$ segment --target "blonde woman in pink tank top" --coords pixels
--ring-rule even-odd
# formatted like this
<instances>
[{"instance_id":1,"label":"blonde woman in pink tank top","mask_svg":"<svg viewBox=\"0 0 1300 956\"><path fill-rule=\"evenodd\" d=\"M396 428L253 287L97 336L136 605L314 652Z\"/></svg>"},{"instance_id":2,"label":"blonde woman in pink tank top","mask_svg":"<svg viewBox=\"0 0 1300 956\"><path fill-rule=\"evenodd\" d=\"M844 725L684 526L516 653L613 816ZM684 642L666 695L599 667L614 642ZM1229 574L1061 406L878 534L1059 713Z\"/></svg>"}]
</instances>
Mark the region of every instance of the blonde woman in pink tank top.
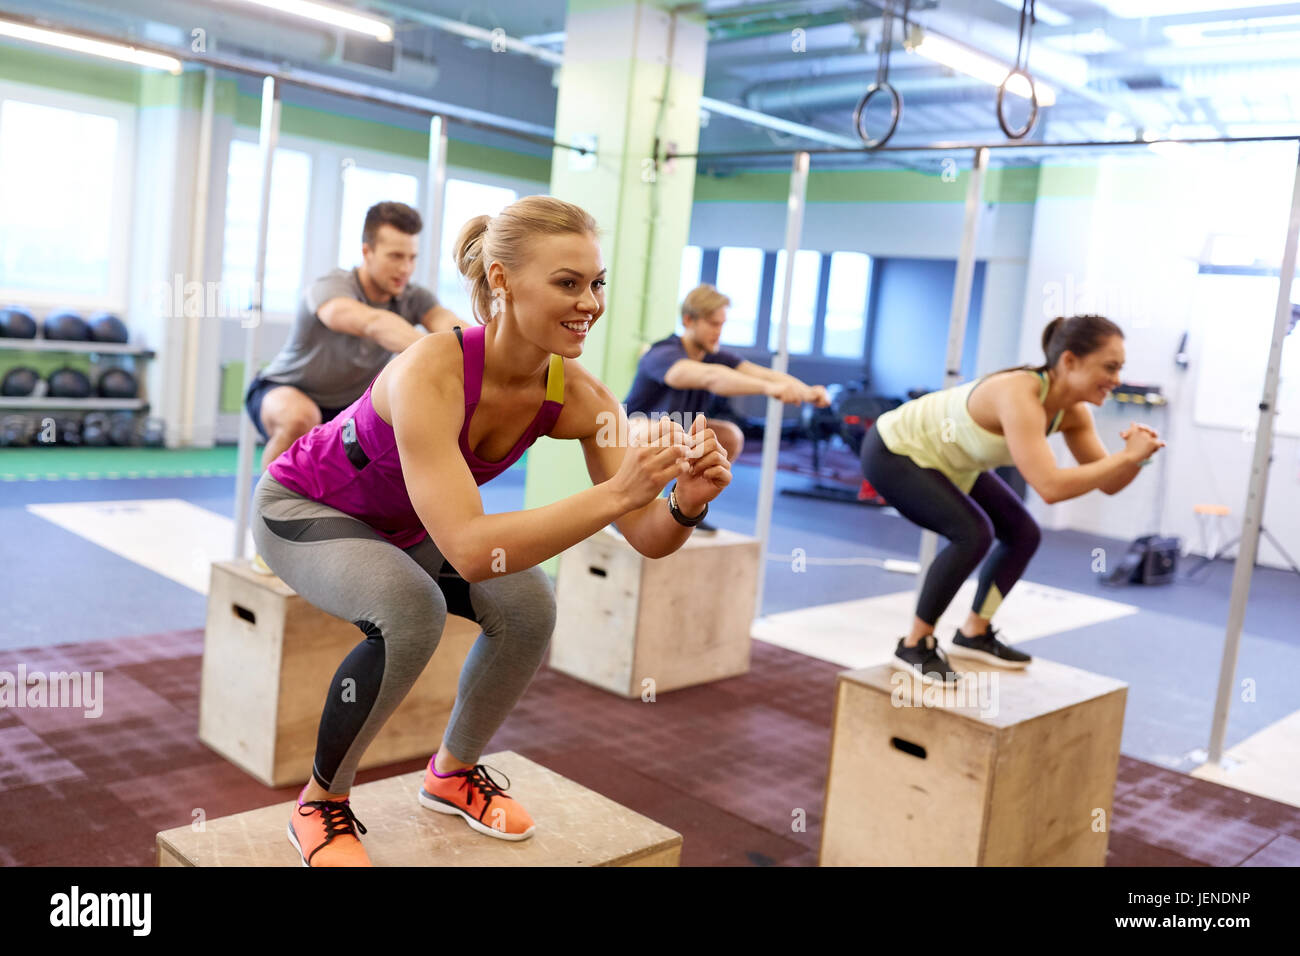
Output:
<instances>
[{"instance_id":1,"label":"blonde woman in pink tank top","mask_svg":"<svg viewBox=\"0 0 1300 956\"><path fill-rule=\"evenodd\" d=\"M481 326L430 335L395 357L354 404L302 437L271 465L258 486L253 536L266 563L305 599L337 617L355 622L364 637L337 671L322 714L311 778L292 813L287 835L307 866L370 865L347 797L359 759L435 651L447 613L472 617L484 627L462 670L456 706L416 799L427 809L457 815L487 837L518 841L534 833L533 819L478 759L543 660L555 621L554 593L538 565L613 523L639 553L656 559L679 549L731 477L728 457L701 415L688 430L667 420L651 429L648 445L618 444L629 433L625 415L613 393L578 361L605 307L605 268L592 216L577 206L548 197L525 197L495 217L477 216L462 229L453 252ZM543 507L485 515L478 487L508 467L541 434L580 442L593 486ZM342 703L347 680L353 699Z\"/></svg>"}]
</instances>

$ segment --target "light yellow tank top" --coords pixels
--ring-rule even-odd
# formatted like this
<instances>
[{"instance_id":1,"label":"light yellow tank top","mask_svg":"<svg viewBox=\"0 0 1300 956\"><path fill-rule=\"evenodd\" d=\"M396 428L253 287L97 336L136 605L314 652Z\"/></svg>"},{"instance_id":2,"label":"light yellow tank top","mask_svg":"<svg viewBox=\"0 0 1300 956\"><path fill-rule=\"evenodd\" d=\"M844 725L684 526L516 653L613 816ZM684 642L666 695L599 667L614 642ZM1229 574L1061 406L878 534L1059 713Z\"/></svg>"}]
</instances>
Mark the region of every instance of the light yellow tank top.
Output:
<instances>
[{"instance_id":1,"label":"light yellow tank top","mask_svg":"<svg viewBox=\"0 0 1300 956\"><path fill-rule=\"evenodd\" d=\"M921 467L937 469L948 477L962 491L968 493L982 472L1013 463L1005 438L981 427L973 419L967 406L970 393L984 379L977 379L968 383L928 394L908 402L880 416L875 424L885 445L891 452L908 457ZM1039 401L1045 401L1050 382L1043 372L1035 372L1041 383ZM1064 410L1057 413L1048 430L1048 435L1058 431Z\"/></svg>"}]
</instances>

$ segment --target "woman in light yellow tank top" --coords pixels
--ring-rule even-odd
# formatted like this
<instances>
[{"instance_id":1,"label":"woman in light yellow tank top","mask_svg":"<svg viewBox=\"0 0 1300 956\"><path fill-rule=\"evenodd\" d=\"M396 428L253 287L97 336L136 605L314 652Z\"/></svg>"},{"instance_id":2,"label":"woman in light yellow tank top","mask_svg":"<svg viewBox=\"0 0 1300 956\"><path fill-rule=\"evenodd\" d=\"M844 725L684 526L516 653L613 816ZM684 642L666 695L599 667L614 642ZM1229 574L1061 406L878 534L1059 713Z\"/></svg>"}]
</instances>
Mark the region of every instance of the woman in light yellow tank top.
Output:
<instances>
[{"instance_id":1,"label":"woman in light yellow tank top","mask_svg":"<svg viewBox=\"0 0 1300 956\"><path fill-rule=\"evenodd\" d=\"M1088 405L1101 405L1119 380L1125 358L1122 330L1101 315L1054 319L1044 330L1042 341L1046 359L1044 365L1004 370L958 386L922 396L880 416L865 437L862 450L863 475L905 518L948 539L931 564L920 592L911 633L898 641L893 664L930 682L953 684L958 679L934 638L934 626L965 580L985 558L973 607L952 641L951 653L1006 667L1025 667L1031 657L1001 642L990 618L1023 572L1038 545L1042 533L1018 497L992 470L1012 463L1048 504L1100 490L1112 495L1128 485L1163 443L1153 429L1135 422L1120 434L1127 446L1109 455L1097 434ZM1047 437L1059 430L1079 466L1059 468Z\"/></svg>"}]
</instances>

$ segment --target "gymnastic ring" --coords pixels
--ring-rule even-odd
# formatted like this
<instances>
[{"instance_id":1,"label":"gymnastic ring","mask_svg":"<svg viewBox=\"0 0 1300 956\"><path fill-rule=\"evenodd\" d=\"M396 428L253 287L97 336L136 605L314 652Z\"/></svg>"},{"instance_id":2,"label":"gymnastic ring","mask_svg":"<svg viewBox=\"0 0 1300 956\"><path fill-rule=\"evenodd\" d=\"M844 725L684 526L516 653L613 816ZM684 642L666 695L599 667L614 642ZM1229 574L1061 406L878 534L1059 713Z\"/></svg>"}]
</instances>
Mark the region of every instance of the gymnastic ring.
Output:
<instances>
[{"instance_id":1,"label":"gymnastic ring","mask_svg":"<svg viewBox=\"0 0 1300 956\"><path fill-rule=\"evenodd\" d=\"M1000 126L1007 137L1014 140L1022 139L1028 134L1035 124L1039 110L1036 86L1031 75L1025 70L1017 68L1010 71L998 87L996 105L997 118ZM1013 131L1009 126L1004 117L1004 100L1007 83L1017 75L1024 77L1029 84L1031 95L1030 99L1031 107L1028 121L1024 127L1018 131Z\"/></svg>"},{"instance_id":2,"label":"gymnastic ring","mask_svg":"<svg viewBox=\"0 0 1300 956\"><path fill-rule=\"evenodd\" d=\"M902 108L902 98L898 91L887 81L883 83L874 83L869 86L865 94L856 106L853 115L854 128L867 149L875 149L884 145L893 135L898 125ZM862 125L865 110L872 97L882 90L887 91L891 98L891 122L885 134L874 141L869 139Z\"/></svg>"}]
</instances>

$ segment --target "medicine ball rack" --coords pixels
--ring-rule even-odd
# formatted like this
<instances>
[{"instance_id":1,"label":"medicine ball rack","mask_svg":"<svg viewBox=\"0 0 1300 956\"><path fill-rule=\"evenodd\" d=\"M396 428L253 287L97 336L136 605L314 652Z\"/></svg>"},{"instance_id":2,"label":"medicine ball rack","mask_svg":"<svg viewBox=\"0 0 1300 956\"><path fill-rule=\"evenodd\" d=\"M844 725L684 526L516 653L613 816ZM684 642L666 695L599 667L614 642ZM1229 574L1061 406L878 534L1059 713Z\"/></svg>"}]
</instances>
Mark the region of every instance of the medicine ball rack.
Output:
<instances>
[{"instance_id":1,"label":"medicine ball rack","mask_svg":"<svg viewBox=\"0 0 1300 956\"><path fill-rule=\"evenodd\" d=\"M153 350L127 344L95 342L54 341L41 338L25 339L0 338L0 352L55 352L80 354L125 356L141 360L153 359L156 354ZM38 410L43 409L73 409L87 411L147 411L150 407L146 398L114 399L96 397L83 399L39 397L0 397L0 409Z\"/></svg>"}]
</instances>

